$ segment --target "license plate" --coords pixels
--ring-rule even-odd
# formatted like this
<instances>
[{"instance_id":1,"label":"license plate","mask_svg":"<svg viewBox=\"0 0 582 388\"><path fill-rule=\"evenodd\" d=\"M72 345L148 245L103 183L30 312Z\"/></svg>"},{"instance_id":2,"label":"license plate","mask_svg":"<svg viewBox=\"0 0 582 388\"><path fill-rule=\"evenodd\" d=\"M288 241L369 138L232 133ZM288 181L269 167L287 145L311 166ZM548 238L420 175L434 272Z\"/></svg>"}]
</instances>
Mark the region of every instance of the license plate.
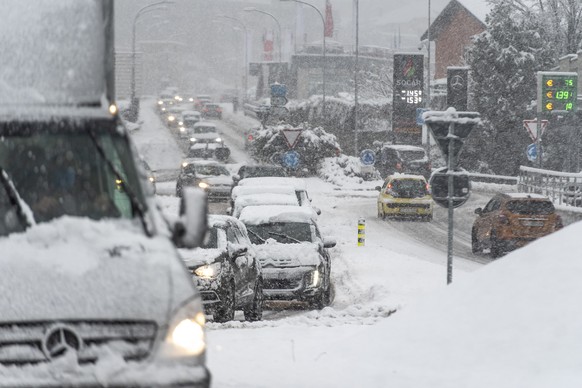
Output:
<instances>
[{"instance_id":1,"label":"license plate","mask_svg":"<svg viewBox=\"0 0 582 388\"><path fill-rule=\"evenodd\" d=\"M522 224L522 225L530 227L541 227L545 224L544 223L543 221L537 221L525 220L521 222Z\"/></svg>"},{"instance_id":2,"label":"license plate","mask_svg":"<svg viewBox=\"0 0 582 388\"><path fill-rule=\"evenodd\" d=\"M413 208L402 208L399 210L403 213L417 213L417 209Z\"/></svg>"}]
</instances>

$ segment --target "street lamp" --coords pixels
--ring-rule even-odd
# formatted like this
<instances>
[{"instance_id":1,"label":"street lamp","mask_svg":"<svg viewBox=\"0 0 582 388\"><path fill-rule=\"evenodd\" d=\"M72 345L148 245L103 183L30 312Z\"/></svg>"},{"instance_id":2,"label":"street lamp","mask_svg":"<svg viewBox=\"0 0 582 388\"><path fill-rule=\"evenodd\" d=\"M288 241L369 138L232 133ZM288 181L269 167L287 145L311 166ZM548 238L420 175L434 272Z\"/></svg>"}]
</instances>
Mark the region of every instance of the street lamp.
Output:
<instances>
[{"instance_id":1,"label":"street lamp","mask_svg":"<svg viewBox=\"0 0 582 388\"><path fill-rule=\"evenodd\" d=\"M323 99L322 103L323 103L322 115L325 121L326 107L326 31L326 27L324 15L322 13L318 8L311 4L304 1L298 0L279 0L283 2L288 2L290 1L306 5L316 10L320 17L323 25L323 53L322 76L322 85Z\"/></svg>"},{"instance_id":2,"label":"street lamp","mask_svg":"<svg viewBox=\"0 0 582 388\"><path fill-rule=\"evenodd\" d=\"M264 14L270 16L276 23L278 27L279 35L278 34L279 55L279 63L282 63L281 52L282 54L281 37L282 33L281 32L281 26L279 22L275 16L268 12L261 10L258 9L254 7L247 7L243 9L246 12L256 12Z\"/></svg>"},{"instance_id":3,"label":"street lamp","mask_svg":"<svg viewBox=\"0 0 582 388\"><path fill-rule=\"evenodd\" d=\"M154 8L160 5L170 4L174 2L164 1L153 3L145 6L138 10L135 16L133 21L132 32L132 54L131 77L131 93L130 110L133 121L137 120L138 110L138 104L136 98L136 86L135 73L136 51L136 27L139 17L149 12L156 11L162 9L166 9L162 7Z\"/></svg>"},{"instance_id":4,"label":"street lamp","mask_svg":"<svg viewBox=\"0 0 582 388\"><path fill-rule=\"evenodd\" d=\"M355 150L354 156L358 156L358 86L359 54L359 0L355 0L355 52L354 75L354 152Z\"/></svg>"},{"instance_id":5,"label":"street lamp","mask_svg":"<svg viewBox=\"0 0 582 388\"><path fill-rule=\"evenodd\" d=\"M236 18L225 15L218 15L219 18L227 19L235 22L239 24L243 28L244 32L244 88L243 103L247 100L248 86L248 30L245 24L240 20Z\"/></svg>"}]
</instances>

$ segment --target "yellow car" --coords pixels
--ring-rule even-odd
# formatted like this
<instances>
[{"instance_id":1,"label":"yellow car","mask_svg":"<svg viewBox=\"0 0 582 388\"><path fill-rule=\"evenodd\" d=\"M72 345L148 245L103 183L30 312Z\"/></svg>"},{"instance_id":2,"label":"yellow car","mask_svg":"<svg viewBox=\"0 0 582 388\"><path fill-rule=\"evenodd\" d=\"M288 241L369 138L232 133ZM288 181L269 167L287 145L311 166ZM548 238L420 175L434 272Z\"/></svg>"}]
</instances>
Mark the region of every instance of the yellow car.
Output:
<instances>
[{"instance_id":1,"label":"yellow car","mask_svg":"<svg viewBox=\"0 0 582 388\"><path fill-rule=\"evenodd\" d=\"M433 216L433 202L428 183L424 177L420 175L394 174L387 177L382 187L379 186L375 188L380 192L377 201L378 217L384 219L391 217L421 218L427 221L431 221Z\"/></svg>"}]
</instances>

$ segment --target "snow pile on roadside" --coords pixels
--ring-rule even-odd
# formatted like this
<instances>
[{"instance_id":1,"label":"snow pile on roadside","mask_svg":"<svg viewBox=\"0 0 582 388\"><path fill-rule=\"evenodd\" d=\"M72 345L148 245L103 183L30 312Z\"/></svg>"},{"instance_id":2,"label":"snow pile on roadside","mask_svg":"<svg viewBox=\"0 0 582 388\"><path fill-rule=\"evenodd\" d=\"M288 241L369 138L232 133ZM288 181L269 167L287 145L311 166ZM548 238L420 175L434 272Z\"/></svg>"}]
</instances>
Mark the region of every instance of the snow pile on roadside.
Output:
<instances>
[{"instance_id":1,"label":"snow pile on roadside","mask_svg":"<svg viewBox=\"0 0 582 388\"><path fill-rule=\"evenodd\" d=\"M363 184L368 178L367 174L363 174L361 170L361 163L359 158L342 154L337 157L331 157L323 159L319 166L318 173L319 177L326 181L338 186L355 186ZM378 173L375 169L371 176L372 180L382 180Z\"/></svg>"}]
</instances>

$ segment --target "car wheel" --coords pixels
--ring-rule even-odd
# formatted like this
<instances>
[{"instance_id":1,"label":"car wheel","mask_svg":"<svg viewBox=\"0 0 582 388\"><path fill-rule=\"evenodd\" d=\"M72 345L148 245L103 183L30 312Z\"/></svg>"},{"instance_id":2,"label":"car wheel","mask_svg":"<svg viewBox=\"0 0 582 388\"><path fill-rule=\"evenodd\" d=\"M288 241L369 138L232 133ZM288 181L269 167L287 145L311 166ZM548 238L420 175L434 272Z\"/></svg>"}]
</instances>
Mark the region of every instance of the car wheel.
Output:
<instances>
[{"instance_id":1,"label":"car wheel","mask_svg":"<svg viewBox=\"0 0 582 388\"><path fill-rule=\"evenodd\" d=\"M213 316L215 322L225 322L230 321L234 319L235 307L235 295L234 284L231 282L228 286L222 302L217 309Z\"/></svg>"},{"instance_id":2,"label":"car wheel","mask_svg":"<svg viewBox=\"0 0 582 388\"><path fill-rule=\"evenodd\" d=\"M245 320L250 321L258 321L262 319L264 300L262 281L258 280L255 287L254 296L252 303L245 309L243 311Z\"/></svg>"},{"instance_id":3,"label":"car wheel","mask_svg":"<svg viewBox=\"0 0 582 388\"><path fill-rule=\"evenodd\" d=\"M473 228L472 231L471 236L473 237L471 238L472 244L472 252L473 254L482 253L483 249L477 238L477 233L475 228Z\"/></svg>"},{"instance_id":4,"label":"car wheel","mask_svg":"<svg viewBox=\"0 0 582 388\"><path fill-rule=\"evenodd\" d=\"M500 257L502 256L502 252L500 244L497 239L496 236L495 232L492 232L490 238L490 256L495 259Z\"/></svg>"},{"instance_id":5,"label":"car wheel","mask_svg":"<svg viewBox=\"0 0 582 388\"><path fill-rule=\"evenodd\" d=\"M433 219L433 215L431 214L426 216L425 217L425 221L427 222L431 222Z\"/></svg>"}]
</instances>

